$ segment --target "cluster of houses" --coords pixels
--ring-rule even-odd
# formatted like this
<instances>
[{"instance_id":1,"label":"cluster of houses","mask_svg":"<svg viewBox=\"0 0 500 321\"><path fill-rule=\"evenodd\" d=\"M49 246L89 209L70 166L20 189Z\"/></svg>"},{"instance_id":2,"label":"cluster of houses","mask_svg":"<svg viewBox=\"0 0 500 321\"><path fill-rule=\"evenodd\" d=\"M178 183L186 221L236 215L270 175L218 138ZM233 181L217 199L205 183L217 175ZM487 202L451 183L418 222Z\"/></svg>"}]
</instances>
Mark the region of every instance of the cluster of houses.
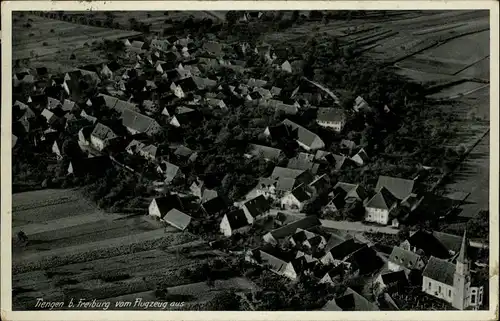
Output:
<instances>
[{"instance_id":1,"label":"cluster of houses","mask_svg":"<svg viewBox=\"0 0 500 321\"><path fill-rule=\"evenodd\" d=\"M138 156L154 165L163 185L186 178L179 165L196 161L199 152L184 145L176 145L164 150L152 139L166 126L181 127L189 123L204 121L201 108L229 110L228 94L244 99L247 103L266 107L287 115L295 115L304 107L311 107L332 99L331 107L317 108L316 124L340 133L346 124L346 116L338 105L338 98L330 90L308 80L302 81L289 97L284 97L282 90L265 80L247 77L242 82L229 85L229 94L220 83L221 77L208 78L207 74L222 74L226 68L247 75L245 57L227 54L234 47L214 41L199 41L188 36L183 38L173 36L149 41L126 39L124 55L131 64L126 66L114 61L81 67L60 75L51 75L47 68L19 69L13 75L14 96L12 148L22 139L36 146L48 145L59 161L67 152L58 137L62 131L73 133L83 156L70 158L67 172L71 175L84 175L90 171L103 172L115 160L108 152L117 151ZM227 237L248 232L258 222L272 217L275 228L262 236L263 246L245 254L248 261L268 267L276 273L294 280L304 273L315 275L320 282L333 283L347 275L366 275L379 270L383 264L375 249L357 240L323 232L317 216L306 216L296 221L291 214L276 213L272 210L300 213L319 194L327 192L328 200L321 206L324 212L342 211L357 202L364 207L364 221L397 227L422 201L415 188L415 181L396 177L380 176L373 194L367 191L358 183L337 182L333 187L326 174L318 175L326 167L339 171L351 166L363 166L371 160L365 150L349 140L341 140L338 154L324 151L325 143L317 134L287 118L278 125L265 128L263 135L270 141L288 137L295 139L302 151L288 160L286 167L276 166L269 177L263 177L244 201L232 204L214 189L207 188L200 179L194 182L186 193L196 197L199 211L210 217L219 217L220 234ZM481 306L484 289L472 283L465 234L460 248L438 254L438 245L428 249L417 232L391 253L388 264L389 273L381 274L377 280L384 288L408 278L411 271L422 271L422 291L450 302L457 309ZM152 199L147 212L180 230L186 230L195 219L179 194L171 194ZM243 53L250 51L261 56L271 65L285 72L294 72L301 69L301 61L281 59L270 45L264 44L253 47L247 43L237 44ZM327 304L331 309L344 310L357 309L361 306L370 311L377 308L353 290L349 289L342 296ZM281 149L259 144L249 144L245 157L261 158L274 163L286 159ZM372 108L362 97L357 97L352 107L356 113ZM120 119L121 128L101 117L102 111L111 111ZM103 89L100 93L91 93L97 87ZM253 19L257 17L246 15L241 19ZM146 81L143 76L152 74Z\"/></svg>"}]
</instances>

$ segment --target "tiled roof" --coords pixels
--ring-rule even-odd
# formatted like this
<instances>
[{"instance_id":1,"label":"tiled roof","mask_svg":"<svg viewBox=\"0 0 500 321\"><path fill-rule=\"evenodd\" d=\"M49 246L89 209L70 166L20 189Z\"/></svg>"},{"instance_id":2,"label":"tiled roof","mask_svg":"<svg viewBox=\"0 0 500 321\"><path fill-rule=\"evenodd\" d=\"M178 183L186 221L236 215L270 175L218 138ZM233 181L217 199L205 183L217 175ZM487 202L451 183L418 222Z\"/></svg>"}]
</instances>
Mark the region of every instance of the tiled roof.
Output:
<instances>
[{"instance_id":1,"label":"tiled roof","mask_svg":"<svg viewBox=\"0 0 500 321\"><path fill-rule=\"evenodd\" d=\"M305 172L305 170L300 170L287 168L276 166L273 171L270 177L273 178L291 178L295 179L296 178Z\"/></svg>"},{"instance_id":2,"label":"tiled roof","mask_svg":"<svg viewBox=\"0 0 500 321\"><path fill-rule=\"evenodd\" d=\"M235 230L243 227L249 225L249 224L243 210L239 209L237 209L226 214L231 229Z\"/></svg>"},{"instance_id":3,"label":"tiled roof","mask_svg":"<svg viewBox=\"0 0 500 321\"><path fill-rule=\"evenodd\" d=\"M304 202L310 199L312 197L307 192L305 186L301 185L302 186L299 186L292 191L293 196L300 202Z\"/></svg>"},{"instance_id":4,"label":"tiled roof","mask_svg":"<svg viewBox=\"0 0 500 321\"><path fill-rule=\"evenodd\" d=\"M376 191L384 187L388 189L394 196L401 200L405 198L412 193L414 186L414 181L412 180L386 176L379 176L379 178L376 187Z\"/></svg>"},{"instance_id":5,"label":"tiled roof","mask_svg":"<svg viewBox=\"0 0 500 321\"><path fill-rule=\"evenodd\" d=\"M359 250L363 247L367 245L366 244L360 243L355 242L353 239L348 239L334 247L329 251L334 259L342 260L344 259L353 253Z\"/></svg>"},{"instance_id":6,"label":"tiled roof","mask_svg":"<svg viewBox=\"0 0 500 321\"><path fill-rule=\"evenodd\" d=\"M124 126L140 133L145 133L150 134L151 129L155 126L159 128L159 124L152 118L137 112L127 109L122 110L121 118Z\"/></svg>"},{"instance_id":7,"label":"tiled roof","mask_svg":"<svg viewBox=\"0 0 500 321\"><path fill-rule=\"evenodd\" d=\"M375 208L380 209L390 210L397 201L397 199L389 190L384 187L378 191L371 199L366 202L365 207Z\"/></svg>"},{"instance_id":8,"label":"tiled roof","mask_svg":"<svg viewBox=\"0 0 500 321\"><path fill-rule=\"evenodd\" d=\"M276 239L283 238L291 235L299 228L304 229L308 229L321 224L319 220L316 216L308 216L304 218L299 220L298 220L286 225L274 230L270 232L272 236Z\"/></svg>"},{"instance_id":9,"label":"tiled roof","mask_svg":"<svg viewBox=\"0 0 500 321\"><path fill-rule=\"evenodd\" d=\"M170 195L158 198L155 198L156 203L160 211L162 217L166 215L170 210L174 209L183 210L183 205L180 199L177 195L172 194Z\"/></svg>"},{"instance_id":10,"label":"tiled roof","mask_svg":"<svg viewBox=\"0 0 500 321\"><path fill-rule=\"evenodd\" d=\"M452 263L445 260L441 259L431 256L423 272L423 276L431 279L448 285L453 286L454 276L456 265Z\"/></svg>"},{"instance_id":11,"label":"tiled roof","mask_svg":"<svg viewBox=\"0 0 500 321\"><path fill-rule=\"evenodd\" d=\"M418 261L422 258L417 254L413 252L405 250L399 247L395 246L392 251L389 257L389 261L394 263L405 268L412 269L416 268Z\"/></svg>"},{"instance_id":12,"label":"tiled roof","mask_svg":"<svg viewBox=\"0 0 500 321\"><path fill-rule=\"evenodd\" d=\"M335 108L319 108L317 112L317 121L322 122L332 122L343 121L345 120L345 116L343 111L339 109Z\"/></svg>"},{"instance_id":13,"label":"tiled roof","mask_svg":"<svg viewBox=\"0 0 500 321\"><path fill-rule=\"evenodd\" d=\"M433 235L430 233L422 230L418 230L410 236L407 240L412 247L423 250L426 256L433 256L441 258L448 258L450 255L447 248Z\"/></svg>"},{"instance_id":14,"label":"tiled roof","mask_svg":"<svg viewBox=\"0 0 500 321\"><path fill-rule=\"evenodd\" d=\"M332 303L327 303L324 308L328 306L328 310L335 311L379 311L379 308L373 303L369 301L358 293L348 287L343 296L334 299Z\"/></svg>"},{"instance_id":15,"label":"tiled roof","mask_svg":"<svg viewBox=\"0 0 500 321\"><path fill-rule=\"evenodd\" d=\"M260 215L264 214L270 210L271 208L270 203L264 196L260 195L244 203L244 205L252 216L252 217L256 217Z\"/></svg>"},{"instance_id":16,"label":"tiled roof","mask_svg":"<svg viewBox=\"0 0 500 321\"><path fill-rule=\"evenodd\" d=\"M293 130L297 130L297 140L310 148L320 148L324 147L324 143L319 136L305 128L287 119L286 118L283 122L285 125L290 126Z\"/></svg>"},{"instance_id":17,"label":"tiled roof","mask_svg":"<svg viewBox=\"0 0 500 321\"><path fill-rule=\"evenodd\" d=\"M227 209L228 206L225 200L221 197L217 196L217 197L209 199L202 204L204 210L210 215L214 215L226 209Z\"/></svg>"},{"instance_id":18,"label":"tiled roof","mask_svg":"<svg viewBox=\"0 0 500 321\"><path fill-rule=\"evenodd\" d=\"M171 210L165 215L164 220L168 223L181 230L185 230L191 221L191 216L188 215L174 208L174 209Z\"/></svg>"},{"instance_id":19,"label":"tiled roof","mask_svg":"<svg viewBox=\"0 0 500 321\"><path fill-rule=\"evenodd\" d=\"M381 275L382 282L386 285L391 285L396 283L400 285L404 285L408 284L408 280L407 280L405 272L401 270L402 271L392 272L386 273Z\"/></svg>"},{"instance_id":20,"label":"tiled roof","mask_svg":"<svg viewBox=\"0 0 500 321\"><path fill-rule=\"evenodd\" d=\"M100 123L97 123L97 124L93 131L91 135L96 137L102 140L106 140L113 139L117 137L118 137L110 128Z\"/></svg>"},{"instance_id":21,"label":"tiled roof","mask_svg":"<svg viewBox=\"0 0 500 321\"><path fill-rule=\"evenodd\" d=\"M249 150L250 155L257 156L257 157L261 156L264 158L269 159L271 160L276 159L281 155L282 151L279 149L271 147L260 145L255 144L251 144L250 147L250 152Z\"/></svg>"}]
</instances>

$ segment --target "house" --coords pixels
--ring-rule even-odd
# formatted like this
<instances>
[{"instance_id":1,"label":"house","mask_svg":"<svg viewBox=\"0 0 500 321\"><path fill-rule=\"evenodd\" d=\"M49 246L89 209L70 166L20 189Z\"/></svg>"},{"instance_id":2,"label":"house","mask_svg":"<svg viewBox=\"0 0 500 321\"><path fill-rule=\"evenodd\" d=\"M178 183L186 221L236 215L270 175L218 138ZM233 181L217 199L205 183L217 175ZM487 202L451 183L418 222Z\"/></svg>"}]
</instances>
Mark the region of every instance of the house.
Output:
<instances>
[{"instance_id":1,"label":"house","mask_svg":"<svg viewBox=\"0 0 500 321\"><path fill-rule=\"evenodd\" d=\"M175 127L180 127L184 124L197 120L199 115L196 110L183 106L181 106L176 108L175 114L170 121L170 125L174 126Z\"/></svg>"},{"instance_id":2,"label":"house","mask_svg":"<svg viewBox=\"0 0 500 321\"><path fill-rule=\"evenodd\" d=\"M465 231L464 234L460 251L455 263L431 256L423 272L422 281L422 291L430 295L446 301L451 304L454 308L459 310L472 309L477 309L482 306L484 288L482 284L476 284L471 277L471 262L467 254L469 244Z\"/></svg>"},{"instance_id":3,"label":"house","mask_svg":"<svg viewBox=\"0 0 500 321\"><path fill-rule=\"evenodd\" d=\"M423 258L419 255L413 252L409 251L395 245L388 259L388 269L393 272L402 271L408 276L412 270L422 270L425 265Z\"/></svg>"},{"instance_id":4,"label":"house","mask_svg":"<svg viewBox=\"0 0 500 321\"><path fill-rule=\"evenodd\" d=\"M260 88L264 87L267 83L267 81L266 80L251 78L247 81L247 85L248 87L253 89Z\"/></svg>"},{"instance_id":5,"label":"house","mask_svg":"<svg viewBox=\"0 0 500 321\"><path fill-rule=\"evenodd\" d=\"M319 168L319 164L314 162L314 156L315 155L306 153L300 152L296 156L288 160L287 168L291 169L304 170L309 170L312 174L316 174Z\"/></svg>"},{"instance_id":6,"label":"house","mask_svg":"<svg viewBox=\"0 0 500 321\"><path fill-rule=\"evenodd\" d=\"M12 137L11 144L12 148L14 148L18 140L18 137L13 134L12 133Z\"/></svg>"},{"instance_id":7,"label":"house","mask_svg":"<svg viewBox=\"0 0 500 321\"><path fill-rule=\"evenodd\" d=\"M151 136L161 131L162 129L161 125L157 121L152 118L132 110L126 108L122 110L121 119L123 124L132 135L143 133L147 135Z\"/></svg>"},{"instance_id":8,"label":"house","mask_svg":"<svg viewBox=\"0 0 500 321\"><path fill-rule=\"evenodd\" d=\"M56 116L55 116L53 112L47 109L45 109L41 112L41 116L42 116L46 119L47 123L49 123L52 117L58 117Z\"/></svg>"},{"instance_id":9,"label":"house","mask_svg":"<svg viewBox=\"0 0 500 321\"><path fill-rule=\"evenodd\" d=\"M285 119L282 123L292 128L292 130L297 131L297 137L296 142L302 147L307 150L316 150L325 147L325 144L318 135L315 134L303 127L287 119Z\"/></svg>"},{"instance_id":10,"label":"house","mask_svg":"<svg viewBox=\"0 0 500 321\"><path fill-rule=\"evenodd\" d=\"M184 158L184 159L188 158L193 155L194 151L187 147L183 145L180 145L175 149L174 154L175 155L179 158Z\"/></svg>"},{"instance_id":11,"label":"house","mask_svg":"<svg viewBox=\"0 0 500 321\"><path fill-rule=\"evenodd\" d=\"M343 266L339 265L335 266L328 271L326 273L320 280L319 283L321 283L333 285L338 284L341 279L342 281L342 279L346 273L344 272L346 272Z\"/></svg>"},{"instance_id":12,"label":"house","mask_svg":"<svg viewBox=\"0 0 500 321\"><path fill-rule=\"evenodd\" d=\"M255 101L260 102L263 97L260 92L256 91L254 91L246 95L246 97L245 97L247 101Z\"/></svg>"},{"instance_id":13,"label":"house","mask_svg":"<svg viewBox=\"0 0 500 321\"><path fill-rule=\"evenodd\" d=\"M52 152L57 155L56 156L57 160L61 160L63 158L62 153L62 145L56 140L55 140L52 146Z\"/></svg>"},{"instance_id":14,"label":"house","mask_svg":"<svg viewBox=\"0 0 500 321\"><path fill-rule=\"evenodd\" d=\"M273 97L276 97L280 95L282 90L281 88L274 86L272 86L270 90L271 93Z\"/></svg>"},{"instance_id":15,"label":"house","mask_svg":"<svg viewBox=\"0 0 500 321\"><path fill-rule=\"evenodd\" d=\"M407 276L403 271L398 271L396 272L390 272L381 274L375 279L374 284L377 290L375 291L377 295L385 291L390 292L399 292L409 285L408 281Z\"/></svg>"},{"instance_id":16,"label":"house","mask_svg":"<svg viewBox=\"0 0 500 321\"><path fill-rule=\"evenodd\" d=\"M228 208L228 204L226 200L222 197L217 195L212 195L210 196L205 194L205 190L202 195L202 199L201 210L208 216L214 216L219 214Z\"/></svg>"},{"instance_id":17,"label":"house","mask_svg":"<svg viewBox=\"0 0 500 321\"><path fill-rule=\"evenodd\" d=\"M160 155L158 147L152 144L148 145L146 145L142 147L142 148L138 150L139 155L149 160L153 161L157 159Z\"/></svg>"},{"instance_id":18,"label":"house","mask_svg":"<svg viewBox=\"0 0 500 321\"><path fill-rule=\"evenodd\" d=\"M277 253L277 251L273 249L257 249L249 252L248 259L251 263L255 263L268 268L273 272L278 275L286 277L292 280L297 279L299 273L295 269L292 263L288 260L286 260L277 256L282 256L282 253Z\"/></svg>"},{"instance_id":19,"label":"house","mask_svg":"<svg viewBox=\"0 0 500 321\"><path fill-rule=\"evenodd\" d=\"M385 225L389 224L391 217L390 215L393 210L395 210L398 204L398 200L386 187L382 187L375 195L364 204L365 210L365 220L369 222L373 222Z\"/></svg>"},{"instance_id":20,"label":"house","mask_svg":"<svg viewBox=\"0 0 500 321\"><path fill-rule=\"evenodd\" d=\"M324 311L379 311L380 309L373 303L369 301L361 295L350 288L346 288L348 289L340 296L327 302L321 310Z\"/></svg>"},{"instance_id":21,"label":"house","mask_svg":"<svg viewBox=\"0 0 500 321\"><path fill-rule=\"evenodd\" d=\"M174 208L169 211L166 214L163 219L164 221L178 229L182 231L183 231L187 228L190 223L192 218L188 215L180 211L175 208Z\"/></svg>"},{"instance_id":22,"label":"house","mask_svg":"<svg viewBox=\"0 0 500 321\"><path fill-rule=\"evenodd\" d=\"M268 161L274 161L279 159L283 154L283 152L279 149L271 147L260 145L254 144L250 144L248 154L247 152L248 157L254 157L261 158Z\"/></svg>"},{"instance_id":23,"label":"house","mask_svg":"<svg viewBox=\"0 0 500 321\"><path fill-rule=\"evenodd\" d=\"M250 228L250 226L246 216L242 209L238 209L228 213L224 215L220 224L220 229L221 233L227 237L230 237L235 234L243 233L247 232Z\"/></svg>"},{"instance_id":24,"label":"house","mask_svg":"<svg viewBox=\"0 0 500 321\"><path fill-rule=\"evenodd\" d=\"M295 105L286 104L279 102L278 103L274 105L274 110L275 108L276 113L283 113L286 115L295 115L299 112L299 108Z\"/></svg>"},{"instance_id":25,"label":"house","mask_svg":"<svg viewBox=\"0 0 500 321\"><path fill-rule=\"evenodd\" d=\"M326 239L321 235L305 230L298 228L295 233L291 235L288 239L288 243L294 247L308 248L310 250L316 251L322 249L326 244Z\"/></svg>"},{"instance_id":26,"label":"house","mask_svg":"<svg viewBox=\"0 0 500 321\"><path fill-rule=\"evenodd\" d=\"M86 113L86 112L83 108L80 114L80 116L88 121L93 124L97 123L97 118Z\"/></svg>"},{"instance_id":27,"label":"house","mask_svg":"<svg viewBox=\"0 0 500 321\"><path fill-rule=\"evenodd\" d=\"M350 158L353 162L360 166L365 165L369 160L369 158L367 154L363 148L361 148L357 153Z\"/></svg>"},{"instance_id":28,"label":"house","mask_svg":"<svg viewBox=\"0 0 500 321\"><path fill-rule=\"evenodd\" d=\"M322 209L326 212L334 213L341 210L345 207L346 204L345 199L343 195L335 195L335 196L331 198L329 202Z\"/></svg>"},{"instance_id":29,"label":"house","mask_svg":"<svg viewBox=\"0 0 500 321\"><path fill-rule=\"evenodd\" d=\"M271 204L264 196L260 195L245 202L241 206L246 216L249 223L253 224L254 221L264 217L269 214L271 208Z\"/></svg>"},{"instance_id":30,"label":"house","mask_svg":"<svg viewBox=\"0 0 500 321\"><path fill-rule=\"evenodd\" d=\"M47 107L49 110L53 110L61 106L62 106L61 102L57 99L51 97L47 97Z\"/></svg>"},{"instance_id":31,"label":"house","mask_svg":"<svg viewBox=\"0 0 500 321\"><path fill-rule=\"evenodd\" d=\"M162 161L157 167L157 172L164 175L166 183L170 183L176 179L179 178L183 178L185 174L183 174L178 166L166 161Z\"/></svg>"},{"instance_id":32,"label":"house","mask_svg":"<svg viewBox=\"0 0 500 321\"><path fill-rule=\"evenodd\" d=\"M346 203L352 203L358 201L365 201L367 194L364 188L358 184L354 184L342 182L338 182L334 187L334 194L343 194L345 199Z\"/></svg>"},{"instance_id":33,"label":"house","mask_svg":"<svg viewBox=\"0 0 500 321\"><path fill-rule=\"evenodd\" d=\"M150 44L151 48L154 48L164 52L170 50L171 46L170 42L168 40L164 39L152 39Z\"/></svg>"},{"instance_id":34,"label":"house","mask_svg":"<svg viewBox=\"0 0 500 321\"><path fill-rule=\"evenodd\" d=\"M263 44L255 47L254 52L259 55L265 58L268 62L268 63L272 63L277 57L273 50L271 45L267 44Z\"/></svg>"},{"instance_id":35,"label":"house","mask_svg":"<svg viewBox=\"0 0 500 321\"><path fill-rule=\"evenodd\" d=\"M198 57L199 67L206 71L207 71L210 69L216 69L220 68L220 63L218 59L209 57Z\"/></svg>"},{"instance_id":36,"label":"house","mask_svg":"<svg viewBox=\"0 0 500 321\"><path fill-rule=\"evenodd\" d=\"M167 196L156 198L152 200L148 208L148 215L155 216L161 219L163 219L172 209L176 209L180 211L184 210L184 207L180 198L176 194L172 194Z\"/></svg>"},{"instance_id":37,"label":"house","mask_svg":"<svg viewBox=\"0 0 500 321\"><path fill-rule=\"evenodd\" d=\"M364 275L370 275L379 270L384 266L384 262L373 248L369 246L364 246L350 255L343 263L348 269L351 274Z\"/></svg>"},{"instance_id":38,"label":"house","mask_svg":"<svg viewBox=\"0 0 500 321\"><path fill-rule=\"evenodd\" d=\"M454 255L454 253L444 245L441 241L436 238L435 232L429 232L422 230L418 230L418 231L411 233L409 238L400 244L400 248L416 253L422 253L428 257L432 256L443 259L448 259Z\"/></svg>"},{"instance_id":39,"label":"house","mask_svg":"<svg viewBox=\"0 0 500 321\"><path fill-rule=\"evenodd\" d=\"M342 110L334 108L319 108L317 112L317 117L316 121L320 126L333 129L337 132L340 132L345 125L346 119L344 112Z\"/></svg>"},{"instance_id":40,"label":"house","mask_svg":"<svg viewBox=\"0 0 500 321\"><path fill-rule=\"evenodd\" d=\"M287 60L286 60L280 65L280 69L286 72L291 73L292 73L292 67L289 61Z\"/></svg>"},{"instance_id":41,"label":"house","mask_svg":"<svg viewBox=\"0 0 500 321\"><path fill-rule=\"evenodd\" d=\"M225 103L222 99L210 98L206 98L206 101L209 107L210 106L212 108L223 109L227 109L227 105Z\"/></svg>"},{"instance_id":42,"label":"house","mask_svg":"<svg viewBox=\"0 0 500 321\"><path fill-rule=\"evenodd\" d=\"M146 146L145 144L139 141L134 139L129 143L125 149L128 154L132 155L138 153L142 148Z\"/></svg>"},{"instance_id":43,"label":"house","mask_svg":"<svg viewBox=\"0 0 500 321\"><path fill-rule=\"evenodd\" d=\"M295 221L285 225L266 233L263 237L264 242L272 244L277 244L278 240L283 239L290 236L294 234L298 228L305 230L307 230L313 227L321 225L321 223L316 216L306 216L305 218Z\"/></svg>"},{"instance_id":44,"label":"house","mask_svg":"<svg viewBox=\"0 0 500 321\"><path fill-rule=\"evenodd\" d=\"M69 164L67 171L68 175L80 176L84 176L89 174L94 175L99 175L97 176L103 175L110 166L112 166L110 158L106 156L98 156L94 157L85 158L77 159L72 159Z\"/></svg>"},{"instance_id":45,"label":"house","mask_svg":"<svg viewBox=\"0 0 500 321\"><path fill-rule=\"evenodd\" d=\"M389 191L399 200L403 200L408 196L413 193L415 183L414 180L411 180L393 177L385 176L379 176L375 190L378 190L384 187Z\"/></svg>"},{"instance_id":46,"label":"house","mask_svg":"<svg viewBox=\"0 0 500 321\"><path fill-rule=\"evenodd\" d=\"M267 100L267 99L271 99L273 96L270 90L263 88L259 87L255 87L257 88L254 88L254 92L258 92L260 94L261 98Z\"/></svg>"},{"instance_id":47,"label":"house","mask_svg":"<svg viewBox=\"0 0 500 321\"><path fill-rule=\"evenodd\" d=\"M67 99L65 99L62 105L62 110L68 112L74 112L78 111L78 107L74 101Z\"/></svg>"},{"instance_id":48,"label":"house","mask_svg":"<svg viewBox=\"0 0 500 321\"><path fill-rule=\"evenodd\" d=\"M222 56L223 52L222 50L222 46L220 43L212 41L206 41L208 42L204 42L201 49L208 53L209 54L218 57Z\"/></svg>"},{"instance_id":49,"label":"house","mask_svg":"<svg viewBox=\"0 0 500 321\"><path fill-rule=\"evenodd\" d=\"M106 126L101 123L97 123L97 124L91 134L90 139L91 145L98 150L101 151L105 148L110 145L110 143L118 137L112 130L112 129Z\"/></svg>"},{"instance_id":50,"label":"house","mask_svg":"<svg viewBox=\"0 0 500 321\"><path fill-rule=\"evenodd\" d=\"M340 148L343 149L349 150L349 151L353 150L356 146L356 143L350 140L342 139L340 144Z\"/></svg>"},{"instance_id":51,"label":"house","mask_svg":"<svg viewBox=\"0 0 500 321\"><path fill-rule=\"evenodd\" d=\"M300 212L308 201L312 198L311 194L309 193L304 185L300 185L284 196L282 198L280 201L281 209L293 210Z\"/></svg>"},{"instance_id":52,"label":"house","mask_svg":"<svg viewBox=\"0 0 500 321\"><path fill-rule=\"evenodd\" d=\"M353 108L355 112L365 111L370 111L371 109L371 108L367 102L360 96L359 96L355 99Z\"/></svg>"},{"instance_id":53,"label":"house","mask_svg":"<svg viewBox=\"0 0 500 321\"><path fill-rule=\"evenodd\" d=\"M357 242L352 239L348 239L335 246L325 253L320 259L321 263L325 265L333 265L337 266L343 263L352 255L357 251L366 246L366 244Z\"/></svg>"}]
</instances>

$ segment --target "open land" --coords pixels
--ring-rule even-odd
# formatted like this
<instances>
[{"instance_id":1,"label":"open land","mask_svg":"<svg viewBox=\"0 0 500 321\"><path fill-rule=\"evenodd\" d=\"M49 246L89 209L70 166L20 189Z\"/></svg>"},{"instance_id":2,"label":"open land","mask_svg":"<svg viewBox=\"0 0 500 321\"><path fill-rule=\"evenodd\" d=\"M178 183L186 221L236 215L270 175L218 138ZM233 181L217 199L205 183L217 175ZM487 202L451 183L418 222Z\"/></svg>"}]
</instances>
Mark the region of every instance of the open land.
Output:
<instances>
[{"instance_id":1,"label":"open land","mask_svg":"<svg viewBox=\"0 0 500 321\"><path fill-rule=\"evenodd\" d=\"M201 265L212 253L207 248L204 242L185 232L179 232L171 227L164 228L159 222L144 216L131 216L103 212L85 200L78 190L41 190L13 195L13 232L22 230L29 235L29 243L21 245L13 238L13 304L16 309L33 308L37 298L42 297L46 300L63 300L69 292L73 298L88 297L103 299L128 294L137 298L136 292L153 291L157 279L168 279L172 287L182 284L190 284L189 280L182 279L177 273L182 268ZM186 288L179 288L179 292L189 292L193 302L202 303L222 289L233 288L249 288L248 281L241 279L217 282L214 287L207 288L206 284L193 284ZM118 281L103 281L103 275L127 275ZM181 248L188 248L191 254L179 254ZM197 250L204 255L191 255Z\"/></svg>"}]
</instances>

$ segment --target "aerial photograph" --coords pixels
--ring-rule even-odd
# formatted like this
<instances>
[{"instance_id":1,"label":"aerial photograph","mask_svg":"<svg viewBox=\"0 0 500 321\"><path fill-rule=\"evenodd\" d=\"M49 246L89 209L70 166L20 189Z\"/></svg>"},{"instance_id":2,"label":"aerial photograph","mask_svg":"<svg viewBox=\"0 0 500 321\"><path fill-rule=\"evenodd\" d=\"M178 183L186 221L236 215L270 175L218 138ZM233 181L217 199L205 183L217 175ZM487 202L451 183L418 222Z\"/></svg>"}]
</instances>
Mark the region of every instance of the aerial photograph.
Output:
<instances>
[{"instance_id":1,"label":"aerial photograph","mask_svg":"<svg viewBox=\"0 0 500 321\"><path fill-rule=\"evenodd\" d=\"M12 311L50 310L231 311L368 311L489 310L490 10L182 11L93 11L13 11L12 21Z\"/></svg>"}]
</instances>

